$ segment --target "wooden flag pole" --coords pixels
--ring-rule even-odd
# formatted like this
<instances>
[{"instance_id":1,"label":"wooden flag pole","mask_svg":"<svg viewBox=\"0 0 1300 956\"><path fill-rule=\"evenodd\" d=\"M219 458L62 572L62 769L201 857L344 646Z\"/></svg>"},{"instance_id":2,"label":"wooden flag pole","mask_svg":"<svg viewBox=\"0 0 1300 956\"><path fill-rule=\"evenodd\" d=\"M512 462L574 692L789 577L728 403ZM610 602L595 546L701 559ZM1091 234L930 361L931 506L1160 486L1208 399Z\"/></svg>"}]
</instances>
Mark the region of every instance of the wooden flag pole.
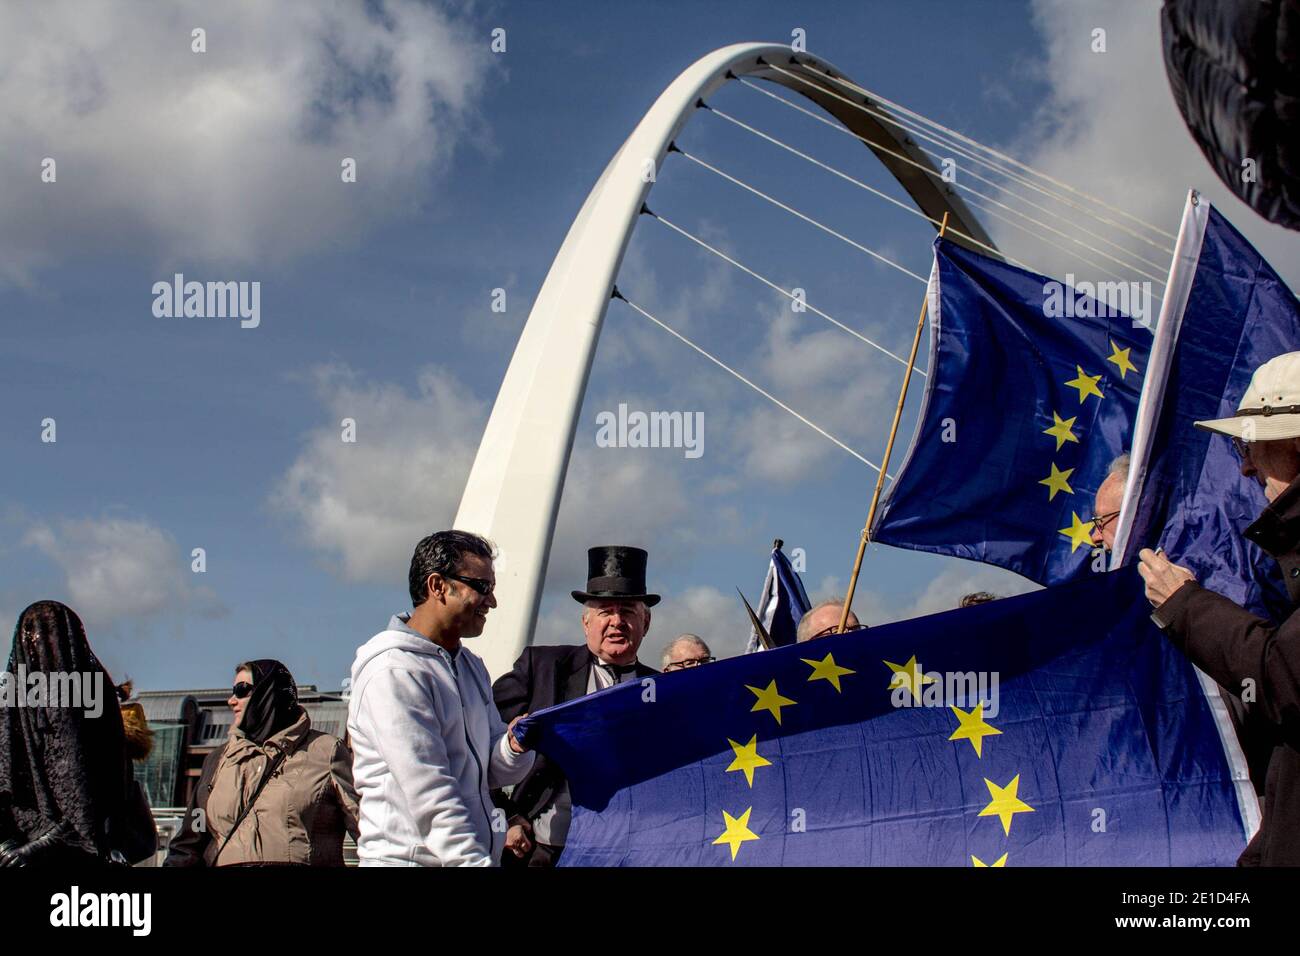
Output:
<instances>
[{"instance_id":1,"label":"wooden flag pole","mask_svg":"<svg viewBox=\"0 0 1300 956\"><path fill-rule=\"evenodd\" d=\"M874 491L870 503L867 519L861 534L860 541L846 594L837 633L842 633L845 629L864 555L878 506L910 382L926 320L928 303L928 288L927 284L905 374ZM949 214L945 211L938 233L940 239L945 235Z\"/></svg>"}]
</instances>

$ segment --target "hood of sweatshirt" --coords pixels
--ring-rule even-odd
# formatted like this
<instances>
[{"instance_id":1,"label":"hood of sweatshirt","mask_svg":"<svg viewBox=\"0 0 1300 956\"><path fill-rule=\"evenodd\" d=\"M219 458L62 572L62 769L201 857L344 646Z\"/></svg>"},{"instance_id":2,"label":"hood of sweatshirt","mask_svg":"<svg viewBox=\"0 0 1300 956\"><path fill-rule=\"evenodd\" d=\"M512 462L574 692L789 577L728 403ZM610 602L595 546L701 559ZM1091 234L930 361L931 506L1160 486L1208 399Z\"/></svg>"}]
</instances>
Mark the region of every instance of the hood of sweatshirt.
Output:
<instances>
[{"instance_id":1,"label":"hood of sweatshirt","mask_svg":"<svg viewBox=\"0 0 1300 956\"><path fill-rule=\"evenodd\" d=\"M352 684L356 685L363 670L374 658L390 650L396 649L415 654L436 657L443 649L431 640L420 635L413 634L403 629L408 625L397 615L392 615L387 630L378 633L359 648L351 670Z\"/></svg>"}]
</instances>

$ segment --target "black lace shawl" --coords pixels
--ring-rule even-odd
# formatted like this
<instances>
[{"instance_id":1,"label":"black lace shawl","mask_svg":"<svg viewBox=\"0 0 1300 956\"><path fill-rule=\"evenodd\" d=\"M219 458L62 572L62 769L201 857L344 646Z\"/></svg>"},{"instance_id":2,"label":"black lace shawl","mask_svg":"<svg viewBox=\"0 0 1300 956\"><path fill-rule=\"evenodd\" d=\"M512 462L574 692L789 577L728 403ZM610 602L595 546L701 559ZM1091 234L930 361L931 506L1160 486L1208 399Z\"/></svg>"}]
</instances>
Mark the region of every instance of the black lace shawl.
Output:
<instances>
[{"instance_id":1,"label":"black lace shawl","mask_svg":"<svg viewBox=\"0 0 1300 956\"><path fill-rule=\"evenodd\" d=\"M60 602L44 601L30 605L19 617L7 669L15 682L20 670L28 677L34 673L99 674L101 714L92 718L84 709L65 706L23 707L0 706L0 841L14 836L26 842L50 827L64 822L73 832L68 838L71 852L104 861L115 844L114 826L121 826L132 780L125 755L123 726L112 680L91 650L80 618ZM28 683L15 684L15 693L26 694Z\"/></svg>"}]
</instances>

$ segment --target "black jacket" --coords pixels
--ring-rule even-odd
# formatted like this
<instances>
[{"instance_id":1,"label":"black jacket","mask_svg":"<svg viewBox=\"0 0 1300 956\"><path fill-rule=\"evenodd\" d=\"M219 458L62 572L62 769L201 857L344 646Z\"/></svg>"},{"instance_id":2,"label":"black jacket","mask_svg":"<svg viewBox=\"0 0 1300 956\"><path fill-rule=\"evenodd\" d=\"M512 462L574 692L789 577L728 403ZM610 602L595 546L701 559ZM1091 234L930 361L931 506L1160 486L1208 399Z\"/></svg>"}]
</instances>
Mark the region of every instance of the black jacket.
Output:
<instances>
[{"instance_id":1,"label":"black jacket","mask_svg":"<svg viewBox=\"0 0 1300 956\"><path fill-rule=\"evenodd\" d=\"M1279 560L1294 610L1279 627L1261 619L1223 597L1192 582L1180 587L1152 616L1190 660L1239 699L1247 688L1253 689L1254 702L1249 705L1252 723L1269 735L1272 745L1265 782L1264 814L1261 828L1239 860L1239 865L1300 865L1300 481L1295 481L1244 534Z\"/></svg>"},{"instance_id":2,"label":"black jacket","mask_svg":"<svg viewBox=\"0 0 1300 956\"><path fill-rule=\"evenodd\" d=\"M497 679L493 688L495 701L503 720L507 722L524 713L532 713L586 695L594 657L585 645L572 646L534 646L525 648L511 671ZM531 821L548 805L564 781L563 772L538 752L532 771L513 789L509 797L500 791L493 791L493 801L513 819L521 817ZM635 666L637 678L656 675L658 671L639 663Z\"/></svg>"}]
</instances>

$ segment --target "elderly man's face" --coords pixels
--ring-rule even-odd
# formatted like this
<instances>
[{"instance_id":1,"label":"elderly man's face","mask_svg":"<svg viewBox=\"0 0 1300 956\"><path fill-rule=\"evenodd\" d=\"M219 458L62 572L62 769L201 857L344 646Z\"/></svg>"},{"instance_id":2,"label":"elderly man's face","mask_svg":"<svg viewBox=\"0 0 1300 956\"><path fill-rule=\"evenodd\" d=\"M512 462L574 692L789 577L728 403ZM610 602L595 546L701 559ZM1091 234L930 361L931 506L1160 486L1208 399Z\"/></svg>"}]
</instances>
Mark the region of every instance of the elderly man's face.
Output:
<instances>
[{"instance_id":1,"label":"elderly man's face","mask_svg":"<svg viewBox=\"0 0 1300 956\"><path fill-rule=\"evenodd\" d=\"M639 647L649 627L651 613L641 601L605 601L589 603L584 609L582 619L588 649L603 662L622 665L633 663L636 659Z\"/></svg>"},{"instance_id":2,"label":"elderly man's face","mask_svg":"<svg viewBox=\"0 0 1300 956\"><path fill-rule=\"evenodd\" d=\"M1245 452L1240 470L1244 476L1254 478L1262 485L1266 499L1272 503L1300 474L1300 439L1284 439L1244 443Z\"/></svg>"},{"instance_id":3,"label":"elderly man's face","mask_svg":"<svg viewBox=\"0 0 1300 956\"><path fill-rule=\"evenodd\" d=\"M686 639L679 639L670 646L665 655L664 667L665 673L698 666L711 660L708 648L695 641Z\"/></svg>"},{"instance_id":4,"label":"elderly man's face","mask_svg":"<svg viewBox=\"0 0 1300 956\"><path fill-rule=\"evenodd\" d=\"M1125 476L1118 473L1111 473L1103 482L1097 491L1094 503L1092 541L1095 546L1103 547L1108 551L1113 550L1118 523L1118 514L1122 504Z\"/></svg>"},{"instance_id":5,"label":"elderly man's face","mask_svg":"<svg viewBox=\"0 0 1300 956\"><path fill-rule=\"evenodd\" d=\"M838 605L829 605L810 612L807 619L808 623L801 620L801 629L807 628L805 632L808 636L800 640L810 640L833 634L838 627L843 608ZM860 626L860 622L854 613L850 610L846 623L846 627L852 629Z\"/></svg>"}]
</instances>

